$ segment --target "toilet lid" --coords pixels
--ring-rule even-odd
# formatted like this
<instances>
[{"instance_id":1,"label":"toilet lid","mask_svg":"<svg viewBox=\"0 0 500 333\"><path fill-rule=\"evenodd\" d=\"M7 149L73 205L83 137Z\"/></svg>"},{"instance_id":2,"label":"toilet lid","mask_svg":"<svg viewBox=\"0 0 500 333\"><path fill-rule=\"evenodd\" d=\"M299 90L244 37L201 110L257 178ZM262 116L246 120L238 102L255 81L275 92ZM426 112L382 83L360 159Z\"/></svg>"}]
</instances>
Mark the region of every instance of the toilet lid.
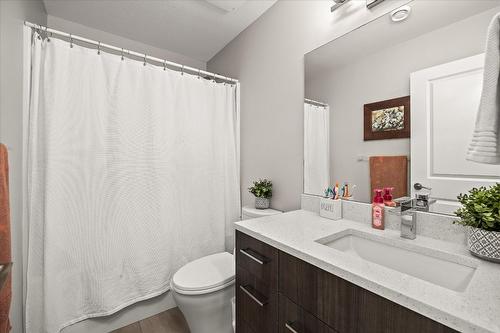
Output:
<instances>
[{"instance_id":1,"label":"toilet lid","mask_svg":"<svg viewBox=\"0 0 500 333\"><path fill-rule=\"evenodd\" d=\"M185 265L175 273L172 279L172 285L176 290L189 291L199 291L216 288L231 283L235 277L235 269L234 256L227 252L223 252L200 258Z\"/></svg>"}]
</instances>

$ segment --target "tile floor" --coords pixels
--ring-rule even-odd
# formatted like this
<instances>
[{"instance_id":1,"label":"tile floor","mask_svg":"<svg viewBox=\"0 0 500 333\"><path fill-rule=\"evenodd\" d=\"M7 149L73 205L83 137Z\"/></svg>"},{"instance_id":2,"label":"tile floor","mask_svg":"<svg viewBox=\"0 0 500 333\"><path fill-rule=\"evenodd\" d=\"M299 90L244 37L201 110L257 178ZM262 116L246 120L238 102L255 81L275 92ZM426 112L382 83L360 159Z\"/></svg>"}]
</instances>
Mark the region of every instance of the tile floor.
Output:
<instances>
[{"instance_id":1,"label":"tile floor","mask_svg":"<svg viewBox=\"0 0 500 333\"><path fill-rule=\"evenodd\" d=\"M177 307L172 309L171 309L127 326L114 331L111 333L189 333L189 329L183 315Z\"/></svg>"}]
</instances>

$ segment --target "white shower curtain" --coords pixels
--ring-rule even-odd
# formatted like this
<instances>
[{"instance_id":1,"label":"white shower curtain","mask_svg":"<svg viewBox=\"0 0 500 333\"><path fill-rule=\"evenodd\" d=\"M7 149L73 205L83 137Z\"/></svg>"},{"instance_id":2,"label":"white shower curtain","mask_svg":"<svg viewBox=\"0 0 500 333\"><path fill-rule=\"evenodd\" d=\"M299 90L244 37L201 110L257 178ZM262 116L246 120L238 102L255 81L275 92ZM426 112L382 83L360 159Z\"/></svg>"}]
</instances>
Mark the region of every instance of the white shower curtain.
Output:
<instances>
[{"instance_id":1,"label":"white shower curtain","mask_svg":"<svg viewBox=\"0 0 500 333\"><path fill-rule=\"evenodd\" d=\"M79 46L54 38L49 41L32 38L32 78L28 158L29 236L26 313L27 332L58 332L64 327L87 318L110 314L132 303L158 295L168 290L171 276L180 266L196 258L225 250L225 238L230 238L233 232L232 224L240 216L239 179L239 125L238 86L219 83L136 61Z\"/></svg>"},{"instance_id":2,"label":"white shower curtain","mask_svg":"<svg viewBox=\"0 0 500 333\"><path fill-rule=\"evenodd\" d=\"M329 107L318 106L308 103L304 103L304 194L324 195L324 190L329 187Z\"/></svg>"}]
</instances>

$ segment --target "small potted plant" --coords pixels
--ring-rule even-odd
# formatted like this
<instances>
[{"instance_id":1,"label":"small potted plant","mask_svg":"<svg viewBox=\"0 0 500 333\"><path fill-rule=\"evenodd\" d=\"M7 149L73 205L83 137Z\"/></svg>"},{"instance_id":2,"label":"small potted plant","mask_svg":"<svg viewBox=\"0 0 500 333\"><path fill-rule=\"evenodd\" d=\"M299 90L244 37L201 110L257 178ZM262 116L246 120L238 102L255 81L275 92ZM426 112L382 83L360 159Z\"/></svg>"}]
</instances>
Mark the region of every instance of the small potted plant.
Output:
<instances>
[{"instance_id":1,"label":"small potted plant","mask_svg":"<svg viewBox=\"0 0 500 333\"><path fill-rule=\"evenodd\" d=\"M484 187L474 188L467 194L459 194L458 199L463 206L454 213L461 219L456 222L467 227L468 227L468 246L472 254L484 259L500 263L500 182L488 188Z\"/></svg>"},{"instance_id":2,"label":"small potted plant","mask_svg":"<svg viewBox=\"0 0 500 333\"><path fill-rule=\"evenodd\" d=\"M272 182L266 179L259 179L259 181L254 181L253 186L249 188L249 192L255 196L255 208L260 209L265 209L269 208L270 204L270 199L272 196Z\"/></svg>"}]
</instances>

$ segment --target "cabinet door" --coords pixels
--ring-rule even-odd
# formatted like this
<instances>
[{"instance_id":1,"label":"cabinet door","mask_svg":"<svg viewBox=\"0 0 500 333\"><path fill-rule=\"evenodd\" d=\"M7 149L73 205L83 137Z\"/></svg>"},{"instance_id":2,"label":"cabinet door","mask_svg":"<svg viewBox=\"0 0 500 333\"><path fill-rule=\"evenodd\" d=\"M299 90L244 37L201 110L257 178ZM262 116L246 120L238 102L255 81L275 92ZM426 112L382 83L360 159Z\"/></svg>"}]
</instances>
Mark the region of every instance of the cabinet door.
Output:
<instances>
[{"instance_id":1,"label":"cabinet door","mask_svg":"<svg viewBox=\"0 0 500 333\"><path fill-rule=\"evenodd\" d=\"M285 296L279 294L279 319L278 324L280 333L336 333L336 331L329 327L314 316L292 302Z\"/></svg>"},{"instance_id":2,"label":"cabinet door","mask_svg":"<svg viewBox=\"0 0 500 333\"><path fill-rule=\"evenodd\" d=\"M357 324L357 290L354 285L314 266L283 252L280 252L279 279L279 291L291 300L336 330L343 333L348 332L356 332Z\"/></svg>"},{"instance_id":3,"label":"cabinet door","mask_svg":"<svg viewBox=\"0 0 500 333\"><path fill-rule=\"evenodd\" d=\"M257 333L253 331L245 321L239 320L241 321L236 321L236 332L241 333Z\"/></svg>"},{"instance_id":4,"label":"cabinet door","mask_svg":"<svg viewBox=\"0 0 500 333\"><path fill-rule=\"evenodd\" d=\"M426 333L437 332L435 333L454 332L454 330L351 283L332 274L280 251L279 279L278 290L300 306L337 331L343 333L355 332L362 333L368 332L381 333Z\"/></svg>"},{"instance_id":5,"label":"cabinet door","mask_svg":"<svg viewBox=\"0 0 500 333\"><path fill-rule=\"evenodd\" d=\"M372 332L377 333L395 332L435 333L450 333L456 331L417 313L386 299L366 290L359 288L358 296L359 302L359 311L358 332Z\"/></svg>"}]
</instances>

